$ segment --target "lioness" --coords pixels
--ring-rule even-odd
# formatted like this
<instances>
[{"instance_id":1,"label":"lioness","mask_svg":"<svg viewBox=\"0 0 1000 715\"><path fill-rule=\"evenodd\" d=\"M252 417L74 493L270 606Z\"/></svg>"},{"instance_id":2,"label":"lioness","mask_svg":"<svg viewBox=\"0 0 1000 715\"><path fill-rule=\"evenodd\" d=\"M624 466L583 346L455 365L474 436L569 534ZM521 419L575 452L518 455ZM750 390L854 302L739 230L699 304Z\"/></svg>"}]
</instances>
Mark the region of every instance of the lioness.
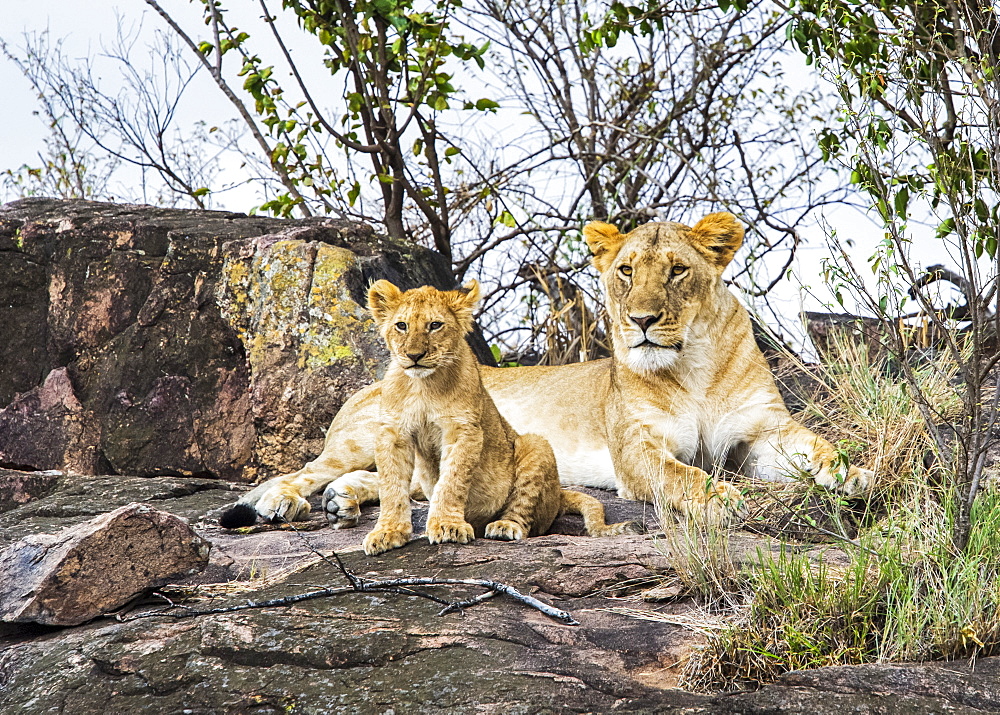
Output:
<instances>
[{"instance_id":1,"label":"lioness","mask_svg":"<svg viewBox=\"0 0 1000 715\"><path fill-rule=\"evenodd\" d=\"M364 549L371 556L406 544L412 532L410 505L411 483L431 499L426 534L431 543L453 542L468 543L477 533L493 539L514 540L546 533L559 512L583 513L588 533L599 536L622 532L629 524L605 525L603 507L594 497L561 489L553 450L543 438L530 434L518 435L502 417L481 383L476 359L464 338L473 327L473 311L481 293L475 280L463 291L441 291L428 286L404 292L388 281L379 280L369 289L368 306L391 353L391 363L381 384L379 427L375 445L380 512L377 525L364 541Z\"/></svg>"},{"instance_id":2,"label":"lioness","mask_svg":"<svg viewBox=\"0 0 1000 715\"><path fill-rule=\"evenodd\" d=\"M749 315L723 284L721 274L743 242L743 228L730 213L713 213L691 227L671 222L650 222L624 235L608 223L590 223L583 230L605 293L614 352L612 358L554 367L483 368L482 381L502 414L518 432L540 434L552 444L563 483L617 489L620 497L647 500L709 519L721 519L739 503L740 493L728 483L713 480L705 470L724 463L762 479L781 480L808 473L820 485L853 494L867 487L873 473L851 466L845 471L830 443L791 419L753 337ZM299 518L310 510L305 497L327 485L323 501L329 520L339 527L356 524L360 502L377 498L376 481L365 472L348 474L374 464L374 442L381 383L375 383L350 398L332 422L321 455L298 471L266 481L243 497L239 504L265 518Z\"/></svg>"}]
</instances>

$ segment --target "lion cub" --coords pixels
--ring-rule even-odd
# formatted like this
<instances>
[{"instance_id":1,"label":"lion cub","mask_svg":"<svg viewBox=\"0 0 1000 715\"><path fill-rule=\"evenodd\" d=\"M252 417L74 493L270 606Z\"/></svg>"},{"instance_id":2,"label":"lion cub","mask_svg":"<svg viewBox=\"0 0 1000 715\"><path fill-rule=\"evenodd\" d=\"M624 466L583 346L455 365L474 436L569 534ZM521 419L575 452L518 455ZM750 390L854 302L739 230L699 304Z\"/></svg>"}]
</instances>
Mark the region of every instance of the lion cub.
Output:
<instances>
[{"instance_id":1,"label":"lion cub","mask_svg":"<svg viewBox=\"0 0 1000 715\"><path fill-rule=\"evenodd\" d=\"M440 291L430 286L402 292L389 281L379 280L369 290L368 305L391 354L391 362L381 386L380 429L375 450L381 511L376 526L363 542L366 553L373 555L406 545L412 533L410 502L411 487L421 489L430 502L426 533L431 543L472 541L477 533L493 539L514 540L545 533L561 512L582 514L587 532L592 535L611 535L631 529L632 523L605 525L603 505L591 496L560 488L554 454L547 440L533 434L518 435L503 418L483 386L474 356L464 337L472 329L473 310L480 297L479 284L474 280L461 291Z\"/></svg>"}]
</instances>

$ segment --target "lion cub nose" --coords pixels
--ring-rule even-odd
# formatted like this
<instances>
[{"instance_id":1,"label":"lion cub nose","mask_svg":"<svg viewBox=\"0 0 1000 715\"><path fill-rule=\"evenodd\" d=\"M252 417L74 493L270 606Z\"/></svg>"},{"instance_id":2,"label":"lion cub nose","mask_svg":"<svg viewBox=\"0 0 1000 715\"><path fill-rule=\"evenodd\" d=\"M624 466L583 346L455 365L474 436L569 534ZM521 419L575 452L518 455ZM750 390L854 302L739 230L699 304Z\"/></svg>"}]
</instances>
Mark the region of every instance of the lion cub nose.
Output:
<instances>
[{"instance_id":1,"label":"lion cub nose","mask_svg":"<svg viewBox=\"0 0 1000 715\"><path fill-rule=\"evenodd\" d=\"M407 353L407 357L415 364L419 362L420 359L426 355L426 350L425 352L415 353Z\"/></svg>"},{"instance_id":2,"label":"lion cub nose","mask_svg":"<svg viewBox=\"0 0 1000 715\"><path fill-rule=\"evenodd\" d=\"M657 315L629 316L631 321L640 327L644 333L648 330L650 326L657 322L661 316L658 313Z\"/></svg>"}]
</instances>

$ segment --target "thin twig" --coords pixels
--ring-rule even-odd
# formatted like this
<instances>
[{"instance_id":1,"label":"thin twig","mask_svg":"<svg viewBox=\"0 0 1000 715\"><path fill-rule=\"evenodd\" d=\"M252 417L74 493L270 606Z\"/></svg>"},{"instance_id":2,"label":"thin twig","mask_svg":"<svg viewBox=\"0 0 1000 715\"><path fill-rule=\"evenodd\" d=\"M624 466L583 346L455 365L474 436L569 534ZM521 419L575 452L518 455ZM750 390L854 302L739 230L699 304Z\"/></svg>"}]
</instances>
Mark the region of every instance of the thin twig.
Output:
<instances>
[{"instance_id":1,"label":"thin twig","mask_svg":"<svg viewBox=\"0 0 1000 715\"><path fill-rule=\"evenodd\" d=\"M415 577L376 580L361 578L350 571L342 561L336 551L331 551L332 561L313 546L300 530L288 521L284 520L306 545L309 550L343 574L350 586L318 589L310 592L260 601L247 600L246 603L203 610L196 610L189 607L174 603L161 594L156 594L172 603L168 608L144 613L128 618L115 617L121 622L159 615L165 615L176 618L236 612L251 609L287 606L309 600L348 593L363 593L382 592L423 597L446 606L438 613L442 616L455 611L462 613L465 608L481 603L501 593L550 617L568 625L580 625L569 612L553 607L506 584L486 579L444 579L433 577ZM459 601L451 601L415 588L419 586L470 586L484 588L487 592ZM169 609L176 607L188 609L180 613L167 613Z\"/></svg>"}]
</instances>

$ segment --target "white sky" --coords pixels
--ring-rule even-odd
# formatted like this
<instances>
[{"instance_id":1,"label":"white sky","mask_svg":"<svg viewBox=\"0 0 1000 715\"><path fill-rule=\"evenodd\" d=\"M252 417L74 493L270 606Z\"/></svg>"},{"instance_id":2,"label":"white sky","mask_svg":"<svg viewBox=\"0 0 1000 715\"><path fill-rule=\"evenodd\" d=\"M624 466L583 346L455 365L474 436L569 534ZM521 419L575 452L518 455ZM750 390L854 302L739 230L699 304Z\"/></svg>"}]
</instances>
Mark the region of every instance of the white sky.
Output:
<instances>
[{"instance_id":1,"label":"white sky","mask_svg":"<svg viewBox=\"0 0 1000 715\"><path fill-rule=\"evenodd\" d=\"M100 52L103 42L115 40L118 14L132 23L142 17L146 33L162 25L162 20L139 0L121 4L112 2L61 0L0 0L3 21L0 36L11 45L22 45L22 33L49 29L52 40L63 38L68 57L85 57ZM0 86L4 86L5 106L0 115L0 170L38 163L38 155L47 132L43 119L35 115L36 99L30 85L13 63L0 55ZM801 285L787 281L770 296L770 302L779 313L790 318L802 310L822 310L832 301L820 278L821 259L831 254L825 244L823 230L817 227L809 233L809 244L800 249L794 268ZM828 211L826 219L842 238L852 238L856 245L853 258L859 264L864 264L881 236L881 229L856 210L846 208ZM936 263L956 264L933 238L933 229L927 229L925 241L917 254L927 258L918 262L925 265ZM255 203L253 195L245 191L238 191L217 200L216 207L246 212ZM200 15L200 5L182 0L164 0L165 8L179 15ZM228 114L229 107L213 87L205 87L206 104L196 110L208 112L213 106ZM182 115L181 125L198 117ZM200 81L210 82L203 72Z\"/></svg>"}]
</instances>

